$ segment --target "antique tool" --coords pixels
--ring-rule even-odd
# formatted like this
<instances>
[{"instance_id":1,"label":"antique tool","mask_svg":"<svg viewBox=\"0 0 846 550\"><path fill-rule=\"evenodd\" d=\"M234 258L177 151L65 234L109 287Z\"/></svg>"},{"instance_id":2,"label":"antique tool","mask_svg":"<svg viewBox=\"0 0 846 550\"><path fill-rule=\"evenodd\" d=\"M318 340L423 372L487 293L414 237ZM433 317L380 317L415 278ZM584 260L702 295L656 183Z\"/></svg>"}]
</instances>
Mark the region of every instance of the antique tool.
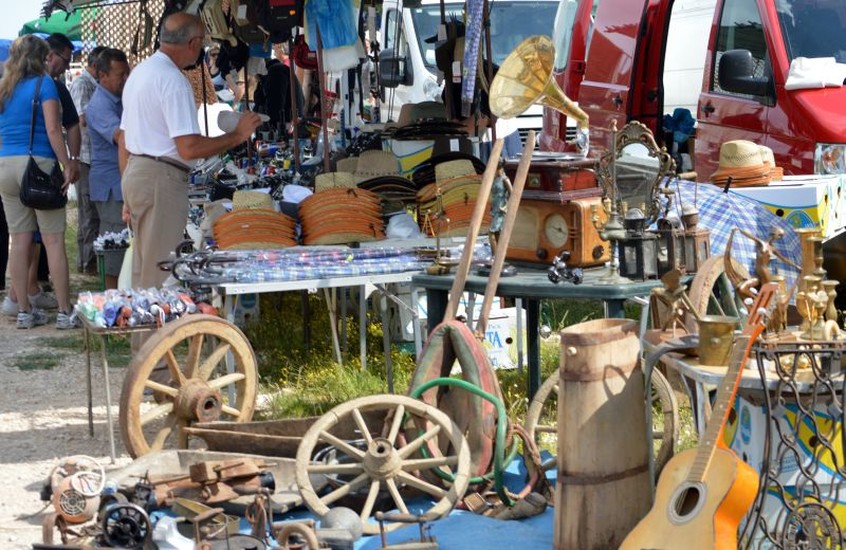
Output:
<instances>
[{"instance_id":1,"label":"antique tool","mask_svg":"<svg viewBox=\"0 0 846 550\"><path fill-rule=\"evenodd\" d=\"M625 237L617 242L620 274L624 277L636 280L644 280L658 277L658 237L655 233L646 231L646 219L642 208L624 208L623 213L625 232Z\"/></svg>"},{"instance_id":2,"label":"antique tool","mask_svg":"<svg viewBox=\"0 0 846 550\"><path fill-rule=\"evenodd\" d=\"M379 524L379 528L382 546L381 549L400 550L437 550L439 547L434 536L431 535L431 525L427 525L427 522L437 518L429 517L425 515L417 515L405 513L390 513L376 512L375 517ZM412 541L403 543L388 545L384 525L384 521L390 521L402 523L417 523L419 527L419 537L418 541Z\"/></svg>"},{"instance_id":3,"label":"antique tool","mask_svg":"<svg viewBox=\"0 0 846 550\"><path fill-rule=\"evenodd\" d=\"M139 506L127 503L110 505L105 511L100 522L103 539L109 547L134 549L143 547L150 539L152 531L150 519L146 512Z\"/></svg>"}]
</instances>

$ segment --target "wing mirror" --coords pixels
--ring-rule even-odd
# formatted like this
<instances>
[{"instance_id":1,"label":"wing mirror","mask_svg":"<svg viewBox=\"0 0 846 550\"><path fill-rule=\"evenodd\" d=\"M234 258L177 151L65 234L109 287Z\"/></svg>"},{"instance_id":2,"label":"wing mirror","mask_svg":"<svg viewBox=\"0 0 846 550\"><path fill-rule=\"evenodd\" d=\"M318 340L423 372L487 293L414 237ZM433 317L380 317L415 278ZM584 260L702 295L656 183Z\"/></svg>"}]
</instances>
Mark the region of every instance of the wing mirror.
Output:
<instances>
[{"instance_id":1,"label":"wing mirror","mask_svg":"<svg viewBox=\"0 0 846 550\"><path fill-rule=\"evenodd\" d=\"M770 87L770 79L766 76L754 76L755 61L750 51L743 49L736 49L724 52L719 59L718 73L719 85L721 89L728 92L764 96L769 95Z\"/></svg>"}]
</instances>

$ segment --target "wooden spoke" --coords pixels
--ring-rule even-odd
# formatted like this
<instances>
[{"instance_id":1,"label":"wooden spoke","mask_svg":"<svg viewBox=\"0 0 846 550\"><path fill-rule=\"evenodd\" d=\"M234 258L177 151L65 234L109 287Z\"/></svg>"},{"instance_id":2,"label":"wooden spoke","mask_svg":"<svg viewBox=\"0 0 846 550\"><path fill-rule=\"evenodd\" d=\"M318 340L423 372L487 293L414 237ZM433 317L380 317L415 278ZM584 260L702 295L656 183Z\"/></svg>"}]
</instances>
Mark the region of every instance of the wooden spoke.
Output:
<instances>
[{"instance_id":1,"label":"wooden spoke","mask_svg":"<svg viewBox=\"0 0 846 550\"><path fill-rule=\"evenodd\" d=\"M403 422L403 419L405 415L405 409L404 405L400 404L395 410L390 429L387 439L392 445L396 445L396 439Z\"/></svg>"},{"instance_id":2,"label":"wooden spoke","mask_svg":"<svg viewBox=\"0 0 846 550\"><path fill-rule=\"evenodd\" d=\"M148 380L144 382L144 387L145 387L154 391L162 393L168 396L175 397L179 395L179 389L153 381L154 380Z\"/></svg>"},{"instance_id":3,"label":"wooden spoke","mask_svg":"<svg viewBox=\"0 0 846 550\"><path fill-rule=\"evenodd\" d=\"M230 351L231 347L228 343L220 343L201 365L199 370L198 377L203 380L208 380L217 365L218 366L225 358L226 354Z\"/></svg>"},{"instance_id":4,"label":"wooden spoke","mask_svg":"<svg viewBox=\"0 0 846 550\"><path fill-rule=\"evenodd\" d=\"M208 386L213 389L221 389L232 384L239 382L245 379L247 375L237 372L227 374L214 379L208 381Z\"/></svg>"},{"instance_id":5,"label":"wooden spoke","mask_svg":"<svg viewBox=\"0 0 846 550\"><path fill-rule=\"evenodd\" d=\"M403 461L402 468L404 471L425 470L437 468L445 466L455 466L458 462L458 456L446 456L448 457L443 457L419 459L411 459Z\"/></svg>"},{"instance_id":6,"label":"wooden spoke","mask_svg":"<svg viewBox=\"0 0 846 550\"><path fill-rule=\"evenodd\" d=\"M363 467L360 463L342 464L330 464L312 463L307 466L309 473L318 474L359 474L363 471Z\"/></svg>"},{"instance_id":7,"label":"wooden spoke","mask_svg":"<svg viewBox=\"0 0 846 550\"><path fill-rule=\"evenodd\" d=\"M445 490L430 483L414 476L406 472L401 472L397 474L397 478L410 486L437 498L443 498L447 493Z\"/></svg>"},{"instance_id":8,"label":"wooden spoke","mask_svg":"<svg viewBox=\"0 0 846 550\"><path fill-rule=\"evenodd\" d=\"M379 493L380 487L380 480L372 480L368 494L360 514L361 520L366 522L372 512Z\"/></svg>"},{"instance_id":9,"label":"wooden spoke","mask_svg":"<svg viewBox=\"0 0 846 550\"><path fill-rule=\"evenodd\" d=\"M319 434L319 438L334 446L349 456L355 458L362 459L364 456L364 451L358 449L352 446L328 432L323 431Z\"/></svg>"},{"instance_id":10,"label":"wooden spoke","mask_svg":"<svg viewBox=\"0 0 846 550\"><path fill-rule=\"evenodd\" d=\"M416 451L425 443L439 434L441 430L441 426L438 424L434 424L427 432L413 440L407 445L399 450L399 454L400 458L405 459Z\"/></svg>"},{"instance_id":11,"label":"wooden spoke","mask_svg":"<svg viewBox=\"0 0 846 550\"><path fill-rule=\"evenodd\" d=\"M409 512L407 507L401 495L400 494L394 478L388 478L385 482L387 486L389 492L397 507L401 513L408 514Z\"/></svg>"},{"instance_id":12,"label":"wooden spoke","mask_svg":"<svg viewBox=\"0 0 846 550\"><path fill-rule=\"evenodd\" d=\"M346 496L363 484L368 481L369 477L366 473L362 473L351 481L335 490L320 498L321 501L326 505L330 504L345 496Z\"/></svg>"},{"instance_id":13,"label":"wooden spoke","mask_svg":"<svg viewBox=\"0 0 846 550\"><path fill-rule=\"evenodd\" d=\"M240 410L234 407L227 405L222 405L222 413L223 413L227 414L236 418L241 414Z\"/></svg>"},{"instance_id":14,"label":"wooden spoke","mask_svg":"<svg viewBox=\"0 0 846 550\"><path fill-rule=\"evenodd\" d=\"M183 372L175 355L174 354L172 349L168 349L165 355L165 359L172 379L179 387L185 384L185 377Z\"/></svg>"},{"instance_id":15,"label":"wooden spoke","mask_svg":"<svg viewBox=\"0 0 846 550\"><path fill-rule=\"evenodd\" d=\"M175 414L169 414L165 421L165 424L157 433L151 446L153 450L160 450L164 448L164 445L168 438L172 433L177 421Z\"/></svg>"},{"instance_id":16,"label":"wooden spoke","mask_svg":"<svg viewBox=\"0 0 846 550\"><path fill-rule=\"evenodd\" d=\"M141 417L140 424L144 426L163 415L171 413L173 410L174 406L172 402L169 402L160 404L153 407L144 413Z\"/></svg>"},{"instance_id":17,"label":"wooden spoke","mask_svg":"<svg viewBox=\"0 0 846 550\"><path fill-rule=\"evenodd\" d=\"M188 421L184 419L179 419L176 424L175 428L176 428L177 443L178 447L183 449L188 447L189 433L181 429L188 426Z\"/></svg>"},{"instance_id":18,"label":"wooden spoke","mask_svg":"<svg viewBox=\"0 0 846 550\"><path fill-rule=\"evenodd\" d=\"M359 409L352 409L352 415L354 420L362 436L365 440L368 445L372 442L372 437L369 430Z\"/></svg>"},{"instance_id":19,"label":"wooden spoke","mask_svg":"<svg viewBox=\"0 0 846 550\"><path fill-rule=\"evenodd\" d=\"M188 354L185 365L185 374L186 378L192 378L197 375L199 367L199 362L203 345L205 340L205 335L201 333L197 333L190 341Z\"/></svg>"}]
</instances>

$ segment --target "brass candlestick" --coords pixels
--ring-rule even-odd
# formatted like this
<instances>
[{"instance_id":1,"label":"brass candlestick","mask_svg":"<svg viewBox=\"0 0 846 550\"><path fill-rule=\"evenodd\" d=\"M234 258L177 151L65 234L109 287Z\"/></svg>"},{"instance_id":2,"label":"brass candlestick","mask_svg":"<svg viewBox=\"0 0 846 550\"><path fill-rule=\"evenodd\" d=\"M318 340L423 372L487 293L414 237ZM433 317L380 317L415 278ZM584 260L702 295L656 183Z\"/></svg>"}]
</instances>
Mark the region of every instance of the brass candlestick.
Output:
<instances>
[{"instance_id":1,"label":"brass candlestick","mask_svg":"<svg viewBox=\"0 0 846 550\"><path fill-rule=\"evenodd\" d=\"M802 262L797 291L804 291L804 277L813 274L815 267L814 259L815 257L815 244L811 239L820 235L820 228L799 228L794 230L799 236L801 244L801 256Z\"/></svg>"},{"instance_id":2,"label":"brass candlestick","mask_svg":"<svg viewBox=\"0 0 846 550\"><path fill-rule=\"evenodd\" d=\"M618 242L626 237L626 230L621 221L622 214L616 202L606 197L602 199L602 205L608 220L603 224L600 220L598 205L591 205L591 219L594 226L597 230L601 239L609 242L611 253L608 272L598 280L596 284L624 284L632 281L620 275L619 271ZM622 210L626 210L626 203L620 203Z\"/></svg>"}]
</instances>

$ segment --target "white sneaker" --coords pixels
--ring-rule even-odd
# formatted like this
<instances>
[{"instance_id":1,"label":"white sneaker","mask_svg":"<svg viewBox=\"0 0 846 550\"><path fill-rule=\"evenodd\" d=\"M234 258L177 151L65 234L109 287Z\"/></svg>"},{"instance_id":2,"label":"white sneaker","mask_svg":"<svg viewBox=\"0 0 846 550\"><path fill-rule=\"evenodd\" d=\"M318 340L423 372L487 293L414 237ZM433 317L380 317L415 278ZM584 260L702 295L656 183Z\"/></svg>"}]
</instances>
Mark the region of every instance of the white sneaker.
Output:
<instances>
[{"instance_id":1,"label":"white sneaker","mask_svg":"<svg viewBox=\"0 0 846 550\"><path fill-rule=\"evenodd\" d=\"M17 302L12 300L7 294L2 303L1 309L3 314L10 317L15 317L18 313L18 306Z\"/></svg>"},{"instance_id":2,"label":"white sneaker","mask_svg":"<svg viewBox=\"0 0 846 550\"><path fill-rule=\"evenodd\" d=\"M29 312L19 312L17 315L16 325L18 329L30 329L36 326L47 324L47 315L42 311L34 308Z\"/></svg>"}]
</instances>

